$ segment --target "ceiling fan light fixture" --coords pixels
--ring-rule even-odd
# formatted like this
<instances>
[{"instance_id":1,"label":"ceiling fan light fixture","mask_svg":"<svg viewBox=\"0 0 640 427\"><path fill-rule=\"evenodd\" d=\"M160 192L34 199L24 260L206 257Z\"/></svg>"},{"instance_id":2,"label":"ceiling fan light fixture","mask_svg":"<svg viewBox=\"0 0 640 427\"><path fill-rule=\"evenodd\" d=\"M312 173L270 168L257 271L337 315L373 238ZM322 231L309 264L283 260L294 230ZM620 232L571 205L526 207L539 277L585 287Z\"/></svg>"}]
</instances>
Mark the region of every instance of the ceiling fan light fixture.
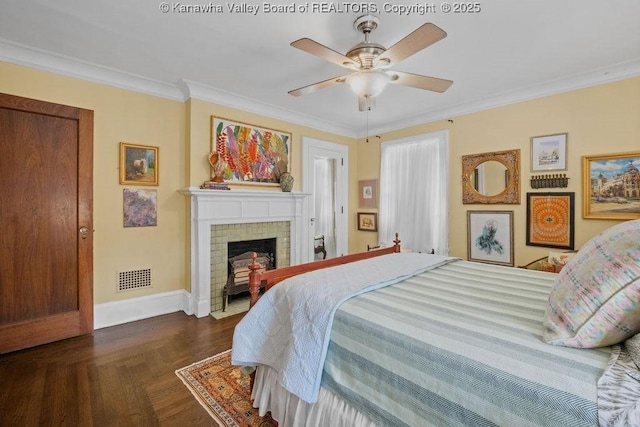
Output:
<instances>
[{"instance_id":1,"label":"ceiling fan light fixture","mask_svg":"<svg viewBox=\"0 0 640 427\"><path fill-rule=\"evenodd\" d=\"M359 96L370 97L375 97L379 95L390 81L390 77L384 71L378 70L368 70L352 74L347 80L347 82L355 94Z\"/></svg>"}]
</instances>

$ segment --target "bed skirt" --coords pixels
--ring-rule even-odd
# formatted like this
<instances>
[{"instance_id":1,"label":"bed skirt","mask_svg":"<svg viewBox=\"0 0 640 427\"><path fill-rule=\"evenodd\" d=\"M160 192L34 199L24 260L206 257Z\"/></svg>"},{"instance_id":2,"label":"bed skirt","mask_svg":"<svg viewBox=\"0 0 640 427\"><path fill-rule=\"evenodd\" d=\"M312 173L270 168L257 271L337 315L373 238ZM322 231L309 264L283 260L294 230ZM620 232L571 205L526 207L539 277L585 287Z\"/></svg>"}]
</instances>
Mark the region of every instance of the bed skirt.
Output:
<instances>
[{"instance_id":1,"label":"bed skirt","mask_svg":"<svg viewBox=\"0 0 640 427\"><path fill-rule=\"evenodd\" d=\"M253 406L259 409L259 415L264 416L269 410L274 420L278 421L279 427L329 426L336 427L374 427L377 426L364 415L343 400L324 388L320 389L318 400L314 405L301 400L280 386L277 381L277 376L274 370L266 366L259 366L256 372L254 386L252 392Z\"/></svg>"}]
</instances>

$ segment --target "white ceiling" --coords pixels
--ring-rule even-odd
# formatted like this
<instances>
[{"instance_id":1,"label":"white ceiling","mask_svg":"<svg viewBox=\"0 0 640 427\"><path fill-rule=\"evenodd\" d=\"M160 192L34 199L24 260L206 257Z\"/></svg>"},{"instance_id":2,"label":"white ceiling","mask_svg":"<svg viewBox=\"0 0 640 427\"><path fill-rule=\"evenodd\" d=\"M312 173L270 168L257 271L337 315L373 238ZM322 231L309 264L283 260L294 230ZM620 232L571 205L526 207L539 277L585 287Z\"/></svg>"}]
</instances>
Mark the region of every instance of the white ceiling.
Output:
<instances>
[{"instance_id":1,"label":"white ceiling","mask_svg":"<svg viewBox=\"0 0 640 427\"><path fill-rule=\"evenodd\" d=\"M361 136L395 129L594 84L640 75L640 0L597 1L593 0L483 0L478 13L442 13L440 0L432 3L436 12L400 14L383 11L384 2L376 2L380 24L370 39L389 47L425 22L432 22L448 32L448 37L398 64L392 69L454 80L452 88L441 94L391 84L378 98L376 109L368 113L358 112L357 99L346 85L338 85L301 97L289 96L289 90L348 73L345 69L289 46L290 42L306 36L343 54L363 38L351 25L361 13L354 12L362 2L316 2L343 10L324 13L265 13L262 2L244 2L262 6L257 14L228 11L228 6L242 2L202 1L168 2L170 12L160 12L162 0L0 0L0 56L2 60L29 65L179 99L191 96L351 136ZM180 13L175 7L198 4L223 7L222 13ZM304 5L306 1L274 0L269 4ZM416 5L426 4L408 1L393 4Z\"/></svg>"}]
</instances>

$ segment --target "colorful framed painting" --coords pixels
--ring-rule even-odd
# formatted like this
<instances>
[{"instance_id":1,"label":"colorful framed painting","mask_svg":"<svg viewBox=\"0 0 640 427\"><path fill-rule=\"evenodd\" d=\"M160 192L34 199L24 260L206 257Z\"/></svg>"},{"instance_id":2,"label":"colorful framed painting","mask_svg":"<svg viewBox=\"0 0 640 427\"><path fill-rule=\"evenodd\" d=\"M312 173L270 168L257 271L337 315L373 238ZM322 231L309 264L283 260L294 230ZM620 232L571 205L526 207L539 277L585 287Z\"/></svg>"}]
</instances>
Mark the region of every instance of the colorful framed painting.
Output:
<instances>
[{"instance_id":1,"label":"colorful framed painting","mask_svg":"<svg viewBox=\"0 0 640 427\"><path fill-rule=\"evenodd\" d=\"M357 215L357 229L361 231L368 231L377 232L377 213L365 213L359 212Z\"/></svg>"},{"instance_id":2,"label":"colorful framed painting","mask_svg":"<svg viewBox=\"0 0 640 427\"><path fill-rule=\"evenodd\" d=\"M364 209L369 208L377 208L378 202L378 180L358 180L359 200L359 207Z\"/></svg>"},{"instance_id":3,"label":"colorful framed painting","mask_svg":"<svg viewBox=\"0 0 640 427\"><path fill-rule=\"evenodd\" d=\"M575 192L551 192L549 193L527 193L527 214L526 245L570 249L574 249L574 235L575 219L574 202Z\"/></svg>"},{"instance_id":4,"label":"colorful framed painting","mask_svg":"<svg viewBox=\"0 0 640 427\"><path fill-rule=\"evenodd\" d=\"M157 226L157 190L141 189L124 189L123 194L123 227L140 227Z\"/></svg>"},{"instance_id":5,"label":"colorful framed painting","mask_svg":"<svg viewBox=\"0 0 640 427\"><path fill-rule=\"evenodd\" d=\"M535 172L557 170L567 170L567 133L553 135L541 136L531 138L531 171Z\"/></svg>"},{"instance_id":6,"label":"colorful framed painting","mask_svg":"<svg viewBox=\"0 0 640 427\"><path fill-rule=\"evenodd\" d=\"M290 172L290 155L291 133L257 126L227 119L211 116L211 152L217 152L220 159L226 163L224 167L223 178L225 182L245 184L256 184L260 183L278 185L281 173Z\"/></svg>"},{"instance_id":7,"label":"colorful framed painting","mask_svg":"<svg viewBox=\"0 0 640 427\"><path fill-rule=\"evenodd\" d=\"M120 184L127 185L142 185L157 186L159 182L158 180L159 164L159 148L151 146L133 144L122 142L120 144Z\"/></svg>"},{"instance_id":8,"label":"colorful framed painting","mask_svg":"<svg viewBox=\"0 0 640 427\"><path fill-rule=\"evenodd\" d=\"M583 156L583 219L602 219L625 220L640 218L640 151L612 154Z\"/></svg>"},{"instance_id":9,"label":"colorful framed painting","mask_svg":"<svg viewBox=\"0 0 640 427\"><path fill-rule=\"evenodd\" d=\"M485 263L512 266L514 265L513 230L513 211L467 211L467 253L468 261L476 261Z\"/></svg>"}]
</instances>

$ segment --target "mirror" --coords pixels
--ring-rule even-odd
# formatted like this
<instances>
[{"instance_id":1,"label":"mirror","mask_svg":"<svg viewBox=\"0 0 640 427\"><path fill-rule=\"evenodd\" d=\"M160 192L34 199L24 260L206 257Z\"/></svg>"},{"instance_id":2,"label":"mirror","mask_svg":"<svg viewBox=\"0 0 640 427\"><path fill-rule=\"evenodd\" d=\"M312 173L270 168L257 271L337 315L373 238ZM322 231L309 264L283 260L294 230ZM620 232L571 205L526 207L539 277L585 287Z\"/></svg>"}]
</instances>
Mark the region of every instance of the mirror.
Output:
<instances>
[{"instance_id":1,"label":"mirror","mask_svg":"<svg viewBox=\"0 0 640 427\"><path fill-rule=\"evenodd\" d=\"M480 194L486 196L494 196L499 194L505 190L507 183L508 176L506 167L502 163L492 160L479 164L474 170L470 178L472 182L472 187Z\"/></svg>"},{"instance_id":2,"label":"mirror","mask_svg":"<svg viewBox=\"0 0 640 427\"><path fill-rule=\"evenodd\" d=\"M462 156L463 180L463 204L520 204L520 150L513 150L467 155Z\"/></svg>"}]
</instances>

